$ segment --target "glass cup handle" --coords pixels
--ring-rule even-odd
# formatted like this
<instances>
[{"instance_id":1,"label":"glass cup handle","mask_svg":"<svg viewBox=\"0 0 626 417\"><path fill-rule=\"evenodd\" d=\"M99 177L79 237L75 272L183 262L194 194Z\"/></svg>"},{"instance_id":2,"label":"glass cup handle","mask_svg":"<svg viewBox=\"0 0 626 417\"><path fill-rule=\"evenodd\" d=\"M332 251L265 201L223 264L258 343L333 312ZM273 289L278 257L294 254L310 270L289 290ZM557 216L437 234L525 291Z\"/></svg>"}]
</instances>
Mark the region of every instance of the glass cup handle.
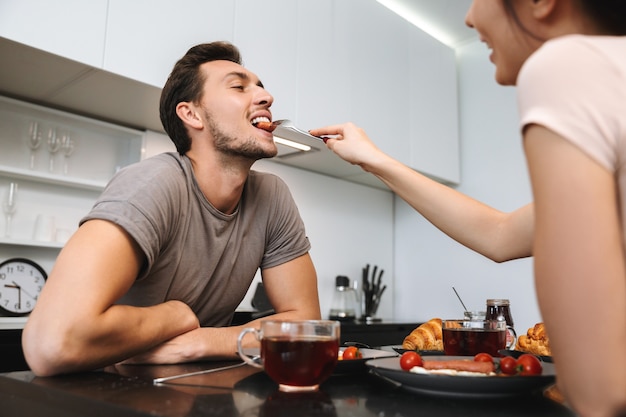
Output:
<instances>
[{"instance_id":1,"label":"glass cup handle","mask_svg":"<svg viewBox=\"0 0 626 417\"><path fill-rule=\"evenodd\" d=\"M244 328L238 337L237 342L238 353L240 357L243 361L249 365L256 367L260 369L264 369L262 365L254 361L247 355L243 351L242 343L244 336L248 333L254 333L258 341L260 338L260 331L254 328Z\"/></svg>"},{"instance_id":2,"label":"glass cup handle","mask_svg":"<svg viewBox=\"0 0 626 417\"><path fill-rule=\"evenodd\" d=\"M513 327L512 326L508 326L506 327L507 333L507 344L506 348L510 350L514 350L516 345L517 337L516 333ZM509 343L509 336L512 339Z\"/></svg>"}]
</instances>

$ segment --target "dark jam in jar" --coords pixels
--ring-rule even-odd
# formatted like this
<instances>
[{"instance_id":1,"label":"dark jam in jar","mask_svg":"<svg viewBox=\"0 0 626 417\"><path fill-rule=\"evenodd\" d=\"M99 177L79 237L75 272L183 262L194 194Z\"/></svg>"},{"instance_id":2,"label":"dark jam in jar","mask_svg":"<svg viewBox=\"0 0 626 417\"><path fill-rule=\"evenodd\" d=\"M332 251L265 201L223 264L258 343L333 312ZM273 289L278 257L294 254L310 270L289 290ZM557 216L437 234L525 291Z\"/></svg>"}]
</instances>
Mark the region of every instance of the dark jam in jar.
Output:
<instances>
[{"instance_id":1,"label":"dark jam in jar","mask_svg":"<svg viewBox=\"0 0 626 417\"><path fill-rule=\"evenodd\" d=\"M507 325L507 348L512 349L516 341L516 334L514 328L514 324L510 309L510 303L508 299L488 299L486 303L486 320L492 320L505 321Z\"/></svg>"}]
</instances>

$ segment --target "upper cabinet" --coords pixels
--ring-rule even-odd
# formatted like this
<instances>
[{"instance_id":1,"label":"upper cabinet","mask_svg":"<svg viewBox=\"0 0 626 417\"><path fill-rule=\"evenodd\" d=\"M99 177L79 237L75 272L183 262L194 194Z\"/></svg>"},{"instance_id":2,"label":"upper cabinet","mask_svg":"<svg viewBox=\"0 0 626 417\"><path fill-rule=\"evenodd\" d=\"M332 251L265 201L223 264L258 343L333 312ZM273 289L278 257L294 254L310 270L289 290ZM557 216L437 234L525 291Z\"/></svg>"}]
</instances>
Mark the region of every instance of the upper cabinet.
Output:
<instances>
[{"instance_id":1,"label":"upper cabinet","mask_svg":"<svg viewBox=\"0 0 626 417\"><path fill-rule=\"evenodd\" d=\"M275 119L293 119L295 114L296 100L298 93L297 70L297 55L299 48L297 37L297 15L298 1L290 0L235 0L234 43L241 50L244 66L257 75L265 87L273 96L272 114Z\"/></svg>"},{"instance_id":2,"label":"upper cabinet","mask_svg":"<svg viewBox=\"0 0 626 417\"><path fill-rule=\"evenodd\" d=\"M456 60L455 51L419 30L413 30L410 35L409 54L409 66L411 73L408 86L410 105L409 104L410 140L411 145L409 165L435 178L453 183L460 183L460 160Z\"/></svg>"},{"instance_id":3,"label":"upper cabinet","mask_svg":"<svg viewBox=\"0 0 626 417\"><path fill-rule=\"evenodd\" d=\"M271 110L275 119L291 119L303 130L350 121L362 127L381 149L409 166L442 182L455 183L460 182L455 51L429 36L374 0L189 0L184 8L170 0L136 1L114 0L95 0L88 2L61 0L53 3L31 0L0 0L0 36L90 65L70 65L70 71L55 71L66 66L48 57L45 63L33 63L35 53L8 55L9 67L0 68L0 90L26 98L141 129L162 130L158 117L158 95L175 62L194 44L219 40L231 41L240 48L245 66L258 75L275 100ZM279 154L275 161L365 184L386 188L377 178L339 159L320 142L313 152ZM24 77L36 83L57 79L56 84L34 89L33 83L18 83ZM0 45L0 53L7 49L16 50L6 39Z\"/></svg>"},{"instance_id":4,"label":"upper cabinet","mask_svg":"<svg viewBox=\"0 0 626 417\"><path fill-rule=\"evenodd\" d=\"M189 48L197 44L219 40L233 41L234 2L219 0L189 0L182 3L169 0L136 1L118 0L108 0L109 7L106 29L106 47L104 53L104 69L157 87L162 88L175 62L182 57Z\"/></svg>"},{"instance_id":5,"label":"upper cabinet","mask_svg":"<svg viewBox=\"0 0 626 417\"><path fill-rule=\"evenodd\" d=\"M0 0L0 36L77 61L99 68L101 67L104 50L108 0L57 0L53 1L41 0Z\"/></svg>"}]
</instances>

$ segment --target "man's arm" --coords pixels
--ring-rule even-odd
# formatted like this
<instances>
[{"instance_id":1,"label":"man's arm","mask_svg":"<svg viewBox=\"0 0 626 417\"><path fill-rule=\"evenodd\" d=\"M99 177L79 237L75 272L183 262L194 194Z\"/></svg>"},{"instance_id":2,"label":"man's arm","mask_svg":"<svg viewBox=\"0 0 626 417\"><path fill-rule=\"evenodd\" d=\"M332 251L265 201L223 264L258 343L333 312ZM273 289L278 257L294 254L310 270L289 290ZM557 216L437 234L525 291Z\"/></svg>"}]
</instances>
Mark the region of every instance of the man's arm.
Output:
<instances>
[{"instance_id":1,"label":"man's arm","mask_svg":"<svg viewBox=\"0 0 626 417\"><path fill-rule=\"evenodd\" d=\"M272 268L262 271L264 286L276 313L239 326L221 327L222 328L206 327L196 329L176 337L148 351L129 359L126 363L174 363L195 361L204 359L237 358L237 338L244 327L259 327L261 320L275 319L306 320L321 318L318 293L316 272L309 254L308 253L293 260ZM244 346L255 346L256 342L249 338L245 339Z\"/></svg>"},{"instance_id":2,"label":"man's arm","mask_svg":"<svg viewBox=\"0 0 626 417\"><path fill-rule=\"evenodd\" d=\"M26 360L35 374L42 376L93 369L112 364L146 350L176 336L198 327L198 320L186 305L175 300L154 306L141 308L114 304L132 285L144 260L143 255L132 238L118 226L104 220L91 220L82 225L62 250L23 332L22 342Z\"/></svg>"}]
</instances>

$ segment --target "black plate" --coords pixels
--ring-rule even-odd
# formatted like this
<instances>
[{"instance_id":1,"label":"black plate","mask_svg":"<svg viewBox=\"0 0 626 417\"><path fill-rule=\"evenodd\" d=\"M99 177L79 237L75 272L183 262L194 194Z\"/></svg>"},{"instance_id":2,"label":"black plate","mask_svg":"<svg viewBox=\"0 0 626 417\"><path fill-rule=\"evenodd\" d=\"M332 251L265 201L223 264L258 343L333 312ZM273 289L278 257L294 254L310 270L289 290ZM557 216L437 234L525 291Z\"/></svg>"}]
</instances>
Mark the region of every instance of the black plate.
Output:
<instances>
[{"instance_id":1,"label":"black plate","mask_svg":"<svg viewBox=\"0 0 626 417\"><path fill-rule=\"evenodd\" d=\"M393 350L400 354L402 354L408 351L414 351L418 353L422 356L433 356L433 355L437 356L444 355L444 352L439 350L415 350L405 349L400 346L392 346Z\"/></svg>"},{"instance_id":2,"label":"black plate","mask_svg":"<svg viewBox=\"0 0 626 417\"><path fill-rule=\"evenodd\" d=\"M374 359L391 357L396 358L399 356L395 353L389 351L365 348L358 348L363 357L361 359L339 360L334 370L333 374L342 374L366 371L367 369L365 365L366 361ZM340 347L339 351L341 353L348 347Z\"/></svg>"},{"instance_id":3,"label":"black plate","mask_svg":"<svg viewBox=\"0 0 626 417\"><path fill-rule=\"evenodd\" d=\"M499 350L498 353L503 356L511 356L515 358L516 359L523 354L529 352L525 352L516 350L512 350L502 349L504 350ZM553 363L552 357L550 356L538 355L533 355L535 356L543 362Z\"/></svg>"},{"instance_id":4,"label":"black plate","mask_svg":"<svg viewBox=\"0 0 626 417\"><path fill-rule=\"evenodd\" d=\"M365 364L366 361L373 359L391 357L398 357L398 354L390 351L366 348L359 348L360 351L363 357L361 359L339 360L332 374L344 374L367 371ZM250 357L254 357L259 354L260 350L259 348L245 348L244 353ZM348 347L346 346L338 348L341 354Z\"/></svg>"},{"instance_id":5,"label":"black plate","mask_svg":"<svg viewBox=\"0 0 626 417\"><path fill-rule=\"evenodd\" d=\"M399 385L402 389L423 394L454 397L481 398L526 395L537 391L541 391L554 383L555 379L554 365L550 363L543 363L543 375L531 376L500 376L502 375L480 377L470 376L434 375L412 373L401 369L398 358L370 359L366 364L375 375ZM471 359L474 357L444 356L430 356L429 360Z\"/></svg>"}]
</instances>

